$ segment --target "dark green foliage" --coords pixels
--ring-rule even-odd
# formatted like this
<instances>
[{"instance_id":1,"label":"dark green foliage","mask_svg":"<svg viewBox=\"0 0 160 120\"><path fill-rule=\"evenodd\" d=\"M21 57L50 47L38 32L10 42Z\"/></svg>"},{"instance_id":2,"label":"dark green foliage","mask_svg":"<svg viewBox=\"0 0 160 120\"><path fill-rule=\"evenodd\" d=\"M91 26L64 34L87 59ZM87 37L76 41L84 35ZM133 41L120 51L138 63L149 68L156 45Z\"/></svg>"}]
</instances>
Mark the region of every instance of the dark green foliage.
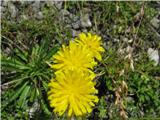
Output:
<instances>
[{"instance_id":1,"label":"dark green foliage","mask_svg":"<svg viewBox=\"0 0 160 120\"><path fill-rule=\"evenodd\" d=\"M4 97L4 99L2 99L2 111L8 108L11 104L15 103L20 108L24 110L24 108L26 109L30 106L32 106L34 102L38 101L39 106L40 104L40 109L47 114L51 114L48 108L47 96L46 95L48 87L48 83L51 78L52 72L50 69L49 65L47 63L50 59L53 54L59 49L55 45L54 49L49 49L49 43L47 39L43 40L39 46L38 43L35 47L31 48L27 51L22 51L16 48L13 51L14 56L10 57L2 56L1 64L3 73L7 73L7 77L2 75L2 84L8 86L6 87L11 88L6 91L7 92L9 96Z\"/></svg>"}]
</instances>

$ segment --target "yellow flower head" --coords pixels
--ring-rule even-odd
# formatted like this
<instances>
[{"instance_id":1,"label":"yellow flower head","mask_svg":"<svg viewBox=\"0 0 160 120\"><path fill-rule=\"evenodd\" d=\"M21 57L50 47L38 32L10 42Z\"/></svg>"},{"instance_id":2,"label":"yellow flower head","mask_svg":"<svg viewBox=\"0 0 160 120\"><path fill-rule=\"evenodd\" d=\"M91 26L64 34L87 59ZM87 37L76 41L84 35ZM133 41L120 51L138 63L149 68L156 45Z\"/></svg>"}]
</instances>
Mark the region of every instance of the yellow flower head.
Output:
<instances>
[{"instance_id":1,"label":"yellow flower head","mask_svg":"<svg viewBox=\"0 0 160 120\"><path fill-rule=\"evenodd\" d=\"M53 59L54 63L55 64L51 65L51 68L55 68L54 69L62 71L67 69L72 70L76 70L78 69L84 71L88 71L92 73L90 69L91 69L97 64L94 60L92 56L92 53L85 47L79 45L73 41L70 41L70 42L69 46L65 46L63 45L61 50L56 53L58 54L53 55Z\"/></svg>"},{"instance_id":2,"label":"yellow flower head","mask_svg":"<svg viewBox=\"0 0 160 120\"><path fill-rule=\"evenodd\" d=\"M101 54L99 53L104 52L104 47L103 49L102 44L101 37L96 35L92 35L91 33L85 34L86 33L82 33L78 35L80 36L74 40L82 46L87 46L87 48L91 51L93 56L98 60L100 61L102 58Z\"/></svg>"},{"instance_id":3,"label":"yellow flower head","mask_svg":"<svg viewBox=\"0 0 160 120\"><path fill-rule=\"evenodd\" d=\"M94 94L98 92L95 88L94 85L95 83L92 81L93 79L83 72L78 70L74 71L68 70L67 71L59 72L56 74L56 78L49 83L50 90L48 93L48 98L50 101L50 106L53 107L54 107L54 112L58 113L61 116L65 111L67 112L69 117L75 115L75 116L79 116L83 115L92 111L92 107L98 102L98 97Z\"/></svg>"}]
</instances>

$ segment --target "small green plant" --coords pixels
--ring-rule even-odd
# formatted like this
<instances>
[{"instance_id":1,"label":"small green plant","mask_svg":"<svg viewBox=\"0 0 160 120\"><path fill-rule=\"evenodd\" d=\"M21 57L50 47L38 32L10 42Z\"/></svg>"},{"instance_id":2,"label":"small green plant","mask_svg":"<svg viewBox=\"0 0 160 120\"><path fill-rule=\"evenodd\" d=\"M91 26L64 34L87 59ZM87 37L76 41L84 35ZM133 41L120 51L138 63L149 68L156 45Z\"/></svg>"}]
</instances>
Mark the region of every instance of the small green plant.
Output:
<instances>
[{"instance_id":1,"label":"small green plant","mask_svg":"<svg viewBox=\"0 0 160 120\"><path fill-rule=\"evenodd\" d=\"M160 85L159 79L158 75L160 70L159 66L152 66L154 65L153 61L149 61L146 55L141 53L141 57L136 61L134 61L134 69L131 67L132 65L129 59L120 54L114 49L112 48L113 49L108 49L102 65L100 68L105 70L104 71L104 75L102 76L102 80L105 80L106 86L106 92L110 93L105 97L109 99L108 100L108 101L113 100L112 102L108 102L107 107L108 114L110 119L114 118L115 114L119 113L119 117L126 117L124 118L131 117L131 118L140 116L147 117L158 117L160 109L159 89ZM115 112L110 112L110 111L114 111ZM109 106L114 106L112 107Z\"/></svg>"},{"instance_id":2,"label":"small green plant","mask_svg":"<svg viewBox=\"0 0 160 120\"><path fill-rule=\"evenodd\" d=\"M2 72L8 75L6 76L2 76L2 82L5 81L5 83L2 83L2 86L6 86L6 88L3 93L8 93L9 96L5 96L3 100L2 101L2 111L3 111L8 108L11 104L16 104L14 105L19 106L20 109L24 109L32 106L35 102L39 105L41 110L47 114L51 114L49 110L49 108L46 101L47 100L46 95L46 94L48 87L48 82L50 79L52 74L53 74L49 67L47 63L46 63L57 50L57 49L56 45L53 49L49 49L49 44L48 40L43 40L40 45L36 44L33 48L31 48L27 51L21 50L17 48L13 50L14 55L10 57L6 57L5 55L2 55L1 65L2 67Z\"/></svg>"},{"instance_id":3,"label":"small green plant","mask_svg":"<svg viewBox=\"0 0 160 120\"><path fill-rule=\"evenodd\" d=\"M99 116L100 120L102 120L106 118L107 118L107 111L106 104L107 104L105 99L106 98L102 97L99 102L98 111L99 109Z\"/></svg>"}]
</instances>

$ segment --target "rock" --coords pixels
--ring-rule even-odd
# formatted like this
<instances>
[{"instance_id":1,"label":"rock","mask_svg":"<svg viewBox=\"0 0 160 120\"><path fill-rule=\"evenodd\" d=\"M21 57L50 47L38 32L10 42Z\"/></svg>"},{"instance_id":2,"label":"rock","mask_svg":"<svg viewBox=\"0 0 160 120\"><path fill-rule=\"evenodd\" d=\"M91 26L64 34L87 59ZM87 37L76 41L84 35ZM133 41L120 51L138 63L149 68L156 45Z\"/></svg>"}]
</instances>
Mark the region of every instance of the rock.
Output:
<instances>
[{"instance_id":1,"label":"rock","mask_svg":"<svg viewBox=\"0 0 160 120\"><path fill-rule=\"evenodd\" d=\"M71 19L72 23L71 24L74 30L75 29L79 29L81 26L81 22L79 17L72 14L70 14L69 18Z\"/></svg>"},{"instance_id":2,"label":"rock","mask_svg":"<svg viewBox=\"0 0 160 120\"><path fill-rule=\"evenodd\" d=\"M54 6L55 4L56 8L61 9L62 7L62 1L54 1Z\"/></svg>"},{"instance_id":3,"label":"rock","mask_svg":"<svg viewBox=\"0 0 160 120\"><path fill-rule=\"evenodd\" d=\"M91 22L88 14L84 14L86 15L82 15L80 19L81 23L81 26L84 27L91 27L92 25L92 23Z\"/></svg>"},{"instance_id":4,"label":"rock","mask_svg":"<svg viewBox=\"0 0 160 120\"><path fill-rule=\"evenodd\" d=\"M47 0L46 2L47 6L53 6L54 5L54 1Z\"/></svg>"},{"instance_id":5,"label":"rock","mask_svg":"<svg viewBox=\"0 0 160 120\"><path fill-rule=\"evenodd\" d=\"M4 53L8 54L7 55L11 54L12 51L11 50L8 46L5 50L4 48Z\"/></svg>"},{"instance_id":6,"label":"rock","mask_svg":"<svg viewBox=\"0 0 160 120\"><path fill-rule=\"evenodd\" d=\"M20 1L20 2L22 6L26 6L30 4L33 4L35 2L33 1Z\"/></svg>"},{"instance_id":7,"label":"rock","mask_svg":"<svg viewBox=\"0 0 160 120\"><path fill-rule=\"evenodd\" d=\"M7 7L8 3L8 1L2 1L1 6L6 7Z\"/></svg>"},{"instance_id":8,"label":"rock","mask_svg":"<svg viewBox=\"0 0 160 120\"><path fill-rule=\"evenodd\" d=\"M82 32L87 33L88 32L87 29L82 29Z\"/></svg>"},{"instance_id":9,"label":"rock","mask_svg":"<svg viewBox=\"0 0 160 120\"><path fill-rule=\"evenodd\" d=\"M80 18L79 17L72 14L70 14L70 20L71 18L73 22L76 22L80 20Z\"/></svg>"},{"instance_id":10,"label":"rock","mask_svg":"<svg viewBox=\"0 0 160 120\"><path fill-rule=\"evenodd\" d=\"M59 16L62 16L58 18L58 19L66 24L70 24L71 27L71 23L72 23L69 17L68 17L70 14L70 12L64 9L63 9L59 12Z\"/></svg>"},{"instance_id":11,"label":"rock","mask_svg":"<svg viewBox=\"0 0 160 120\"><path fill-rule=\"evenodd\" d=\"M40 7L40 0L36 0L34 3L34 6L38 8Z\"/></svg>"},{"instance_id":12,"label":"rock","mask_svg":"<svg viewBox=\"0 0 160 120\"><path fill-rule=\"evenodd\" d=\"M128 97L130 96L126 97L126 101L129 103L134 103L135 102L133 97Z\"/></svg>"},{"instance_id":13,"label":"rock","mask_svg":"<svg viewBox=\"0 0 160 120\"><path fill-rule=\"evenodd\" d=\"M151 24L157 29L159 28L160 24L160 20L156 17L155 17L151 20Z\"/></svg>"},{"instance_id":14,"label":"rock","mask_svg":"<svg viewBox=\"0 0 160 120\"><path fill-rule=\"evenodd\" d=\"M120 39L115 38L114 37L113 42L120 42Z\"/></svg>"},{"instance_id":15,"label":"rock","mask_svg":"<svg viewBox=\"0 0 160 120\"><path fill-rule=\"evenodd\" d=\"M35 13L39 11L40 7L40 2L41 1L37 0L31 5L33 10Z\"/></svg>"},{"instance_id":16,"label":"rock","mask_svg":"<svg viewBox=\"0 0 160 120\"><path fill-rule=\"evenodd\" d=\"M68 16L70 13L68 10L62 9L60 12L62 16Z\"/></svg>"},{"instance_id":17,"label":"rock","mask_svg":"<svg viewBox=\"0 0 160 120\"><path fill-rule=\"evenodd\" d=\"M25 111L28 112L29 116L29 118L33 118L35 112L40 109L40 106L38 102L36 102L38 101L34 102L33 106Z\"/></svg>"},{"instance_id":18,"label":"rock","mask_svg":"<svg viewBox=\"0 0 160 120\"><path fill-rule=\"evenodd\" d=\"M80 27L80 21L76 21L78 22L72 23L73 30L74 29L79 29Z\"/></svg>"},{"instance_id":19,"label":"rock","mask_svg":"<svg viewBox=\"0 0 160 120\"><path fill-rule=\"evenodd\" d=\"M10 1L8 4L8 9L11 14L11 18L16 18L18 10L17 9L14 4L13 5Z\"/></svg>"},{"instance_id":20,"label":"rock","mask_svg":"<svg viewBox=\"0 0 160 120\"><path fill-rule=\"evenodd\" d=\"M27 20L28 18L28 16L23 14L22 16L21 14L21 19L23 20Z\"/></svg>"},{"instance_id":21,"label":"rock","mask_svg":"<svg viewBox=\"0 0 160 120\"><path fill-rule=\"evenodd\" d=\"M72 29L72 37L77 37L78 35L79 33L80 35L80 31L77 31Z\"/></svg>"},{"instance_id":22,"label":"rock","mask_svg":"<svg viewBox=\"0 0 160 120\"><path fill-rule=\"evenodd\" d=\"M155 50L151 48L149 48L147 52L148 52L149 59L155 61L154 65L157 66L159 62L159 57L158 50Z\"/></svg>"},{"instance_id":23,"label":"rock","mask_svg":"<svg viewBox=\"0 0 160 120\"><path fill-rule=\"evenodd\" d=\"M1 6L0 5L1 14L1 18L4 18L5 11L5 7Z\"/></svg>"},{"instance_id":24,"label":"rock","mask_svg":"<svg viewBox=\"0 0 160 120\"><path fill-rule=\"evenodd\" d=\"M40 20L41 19L43 18L43 13L42 12L38 12L36 15L36 18Z\"/></svg>"}]
</instances>

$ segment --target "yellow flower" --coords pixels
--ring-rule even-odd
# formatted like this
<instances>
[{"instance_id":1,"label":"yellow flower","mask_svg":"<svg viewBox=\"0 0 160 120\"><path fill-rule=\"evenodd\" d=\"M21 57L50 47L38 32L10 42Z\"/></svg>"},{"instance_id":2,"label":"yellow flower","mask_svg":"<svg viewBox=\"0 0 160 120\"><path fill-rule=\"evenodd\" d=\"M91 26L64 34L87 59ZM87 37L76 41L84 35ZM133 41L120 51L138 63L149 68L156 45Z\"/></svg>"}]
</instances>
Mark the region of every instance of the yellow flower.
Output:
<instances>
[{"instance_id":1,"label":"yellow flower","mask_svg":"<svg viewBox=\"0 0 160 120\"><path fill-rule=\"evenodd\" d=\"M54 112L61 116L65 111L67 112L69 117L74 116L79 116L83 115L92 111L92 107L98 102L98 97L94 94L98 92L95 88L94 86L95 84L92 80L94 79L90 77L86 74L83 72L78 70L74 71L68 70L65 71L56 73L56 78L49 83L50 90L48 93L48 98L50 101L50 106L53 107L54 107Z\"/></svg>"},{"instance_id":2,"label":"yellow flower","mask_svg":"<svg viewBox=\"0 0 160 120\"><path fill-rule=\"evenodd\" d=\"M94 60L92 56L92 53L85 47L81 46L76 43L72 41L71 40L69 46L66 46L62 45L62 49L61 50L56 53L58 54L53 55L53 60L54 62L52 66L51 64L51 68L53 68L57 70L62 71L67 69L72 70L76 70L78 69L84 71L89 71L90 73L94 73L89 69L93 69L93 67L97 64Z\"/></svg>"},{"instance_id":3,"label":"yellow flower","mask_svg":"<svg viewBox=\"0 0 160 120\"><path fill-rule=\"evenodd\" d=\"M93 56L98 60L100 61L102 58L101 54L99 53L104 52L104 47L103 49L102 44L101 37L96 35L91 35L93 34L89 33L87 35L84 33L79 34L79 37L74 40L82 46L87 46L87 48L91 51Z\"/></svg>"}]
</instances>

